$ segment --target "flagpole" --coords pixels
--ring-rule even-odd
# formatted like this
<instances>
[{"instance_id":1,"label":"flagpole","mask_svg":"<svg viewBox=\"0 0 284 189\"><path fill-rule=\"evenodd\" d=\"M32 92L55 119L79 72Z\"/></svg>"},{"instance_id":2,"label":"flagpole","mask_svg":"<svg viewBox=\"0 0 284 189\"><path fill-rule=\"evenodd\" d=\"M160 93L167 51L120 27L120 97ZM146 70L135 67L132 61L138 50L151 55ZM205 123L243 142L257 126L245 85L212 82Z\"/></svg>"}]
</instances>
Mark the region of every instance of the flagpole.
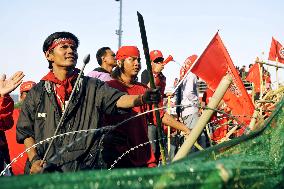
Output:
<instances>
[{"instance_id":1,"label":"flagpole","mask_svg":"<svg viewBox=\"0 0 284 189\"><path fill-rule=\"evenodd\" d=\"M260 68L260 94L259 99L262 99L263 93L263 76L262 78L263 70L263 65L261 65Z\"/></svg>"},{"instance_id":2,"label":"flagpole","mask_svg":"<svg viewBox=\"0 0 284 189\"><path fill-rule=\"evenodd\" d=\"M263 64L270 66L277 67L275 68L280 68L284 69L284 66L279 65L275 65L267 62L261 61L255 61L255 63L258 63L262 65Z\"/></svg>"},{"instance_id":3,"label":"flagpole","mask_svg":"<svg viewBox=\"0 0 284 189\"><path fill-rule=\"evenodd\" d=\"M277 90L279 88L279 84L278 71L278 67L276 67L276 76L277 86ZM276 57L276 66L278 66L278 57Z\"/></svg>"},{"instance_id":4,"label":"flagpole","mask_svg":"<svg viewBox=\"0 0 284 189\"><path fill-rule=\"evenodd\" d=\"M167 126L167 136L168 142L167 140L168 144L168 156L170 161L170 156L169 153L170 155L171 142L170 144L171 140L171 135L170 130L171 132L170 126ZM167 112L170 116L171 110L171 96L168 96L167 101Z\"/></svg>"},{"instance_id":5,"label":"flagpole","mask_svg":"<svg viewBox=\"0 0 284 189\"><path fill-rule=\"evenodd\" d=\"M252 84L252 93L251 91L252 101L255 106L255 86L253 82Z\"/></svg>"}]
</instances>

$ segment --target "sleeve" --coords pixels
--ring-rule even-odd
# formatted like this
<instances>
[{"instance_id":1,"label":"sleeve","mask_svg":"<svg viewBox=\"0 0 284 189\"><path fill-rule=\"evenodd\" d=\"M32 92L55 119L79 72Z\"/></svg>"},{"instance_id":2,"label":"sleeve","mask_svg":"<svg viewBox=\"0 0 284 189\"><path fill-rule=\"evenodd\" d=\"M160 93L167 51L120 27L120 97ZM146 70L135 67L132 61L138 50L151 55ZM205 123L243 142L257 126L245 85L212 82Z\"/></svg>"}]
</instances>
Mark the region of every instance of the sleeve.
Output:
<instances>
[{"instance_id":1,"label":"sleeve","mask_svg":"<svg viewBox=\"0 0 284 189\"><path fill-rule=\"evenodd\" d=\"M30 90L22 105L21 110L21 112L17 123L16 130L16 136L17 142L22 144L26 138L32 137L34 138L35 137L34 130L35 115L36 111L35 94L36 94L34 90Z\"/></svg>"},{"instance_id":2,"label":"sleeve","mask_svg":"<svg viewBox=\"0 0 284 189\"><path fill-rule=\"evenodd\" d=\"M184 94L183 96L188 99L188 101L192 102L196 102L198 101L197 90L197 79L195 75L190 75L183 81L185 82L184 85L185 85L183 93Z\"/></svg>"},{"instance_id":3,"label":"sleeve","mask_svg":"<svg viewBox=\"0 0 284 189\"><path fill-rule=\"evenodd\" d=\"M117 114L115 113L121 114L125 113L125 110L116 107L117 102L121 96L126 95L128 94L126 93L124 93L118 90L111 87L106 83L99 80L97 80L96 100L97 101L96 103L100 105L100 109L103 113L110 114Z\"/></svg>"},{"instance_id":4,"label":"sleeve","mask_svg":"<svg viewBox=\"0 0 284 189\"><path fill-rule=\"evenodd\" d=\"M13 117L14 103L12 99L9 95L5 95L4 97L0 97L0 130L4 131L9 129L12 128L14 122L13 121Z\"/></svg>"}]
</instances>

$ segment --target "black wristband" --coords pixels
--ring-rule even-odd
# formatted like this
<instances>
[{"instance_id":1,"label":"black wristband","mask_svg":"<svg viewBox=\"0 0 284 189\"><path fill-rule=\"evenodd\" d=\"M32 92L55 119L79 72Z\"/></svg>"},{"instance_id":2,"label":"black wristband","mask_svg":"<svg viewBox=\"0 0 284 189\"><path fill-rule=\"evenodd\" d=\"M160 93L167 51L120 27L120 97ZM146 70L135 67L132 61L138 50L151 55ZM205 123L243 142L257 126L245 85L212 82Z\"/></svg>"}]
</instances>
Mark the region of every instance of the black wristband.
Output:
<instances>
[{"instance_id":1,"label":"black wristband","mask_svg":"<svg viewBox=\"0 0 284 189\"><path fill-rule=\"evenodd\" d=\"M41 157L40 157L36 154L32 159L30 162L31 164L32 165L35 161L40 160L41 160Z\"/></svg>"}]
</instances>

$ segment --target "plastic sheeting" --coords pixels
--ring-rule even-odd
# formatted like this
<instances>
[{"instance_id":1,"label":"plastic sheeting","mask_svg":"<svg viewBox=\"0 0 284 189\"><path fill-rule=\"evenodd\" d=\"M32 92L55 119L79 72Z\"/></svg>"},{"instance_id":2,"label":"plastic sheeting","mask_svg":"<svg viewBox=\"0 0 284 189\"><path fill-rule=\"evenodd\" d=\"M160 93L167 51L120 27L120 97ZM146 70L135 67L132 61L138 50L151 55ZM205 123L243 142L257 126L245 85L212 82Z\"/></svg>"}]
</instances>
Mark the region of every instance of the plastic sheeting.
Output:
<instances>
[{"instance_id":1,"label":"plastic sheeting","mask_svg":"<svg viewBox=\"0 0 284 189\"><path fill-rule=\"evenodd\" d=\"M197 153L192 154L187 158L164 167L154 168L119 169L96 171L84 171L73 173L54 173L28 176L6 177L0 178L1 189L14 188L20 189L24 188L35 189L41 188L48 189L53 189L57 188L61 189L104 188L200 188L204 189L233 188L284 188L284 105L283 98L273 113L265 123L263 129L257 132L220 144Z\"/></svg>"}]
</instances>

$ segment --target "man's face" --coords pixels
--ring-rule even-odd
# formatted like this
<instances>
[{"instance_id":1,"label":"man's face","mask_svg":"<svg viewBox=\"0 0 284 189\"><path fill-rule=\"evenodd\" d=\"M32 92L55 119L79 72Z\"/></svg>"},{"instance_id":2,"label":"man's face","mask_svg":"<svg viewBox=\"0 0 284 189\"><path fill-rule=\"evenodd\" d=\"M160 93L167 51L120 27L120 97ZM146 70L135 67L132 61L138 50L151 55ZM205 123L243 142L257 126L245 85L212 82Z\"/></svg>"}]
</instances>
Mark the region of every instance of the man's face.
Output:
<instances>
[{"instance_id":1,"label":"man's face","mask_svg":"<svg viewBox=\"0 0 284 189\"><path fill-rule=\"evenodd\" d=\"M109 50L106 50L106 52L104 56L102 56L102 62L107 64L108 65L115 67L117 64L115 56L115 53L111 50L107 49Z\"/></svg>"},{"instance_id":2,"label":"man's face","mask_svg":"<svg viewBox=\"0 0 284 189\"><path fill-rule=\"evenodd\" d=\"M129 57L124 60L123 73L126 75L131 76L129 77L137 76L141 68L140 59L140 58L136 56L131 56L133 57Z\"/></svg>"},{"instance_id":3,"label":"man's face","mask_svg":"<svg viewBox=\"0 0 284 189\"><path fill-rule=\"evenodd\" d=\"M77 48L74 44L68 43L63 43L58 45L53 49L46 53L46 58L51 61L53 62L53 67L73 67L76 65L78 56L77 52Z\"/></svg>"},{"instance_id":4,"label":"man's face","mask_svg":"<svg viewBox=\"0 0 284 189\"><path fill-rule=\"evenodd\" d=\"M25 99L27 95L28 91L25 91L21 93L20 96L20 102L23 102Z\"/></svg>"},{"instance_id":5,"label":"man's face","mask_svg":"<svg viewBox=\"0 0 284 189\"><path fill-rule=\"evenodd\" d=\"M164 65L162 64L163 62L163 58L159 58L155 59L154 61L152 61L151 65L152 63L152 68L155 73L159 73L162 72L163 68L164 70Z\"/></svg>"}]
</instances>

